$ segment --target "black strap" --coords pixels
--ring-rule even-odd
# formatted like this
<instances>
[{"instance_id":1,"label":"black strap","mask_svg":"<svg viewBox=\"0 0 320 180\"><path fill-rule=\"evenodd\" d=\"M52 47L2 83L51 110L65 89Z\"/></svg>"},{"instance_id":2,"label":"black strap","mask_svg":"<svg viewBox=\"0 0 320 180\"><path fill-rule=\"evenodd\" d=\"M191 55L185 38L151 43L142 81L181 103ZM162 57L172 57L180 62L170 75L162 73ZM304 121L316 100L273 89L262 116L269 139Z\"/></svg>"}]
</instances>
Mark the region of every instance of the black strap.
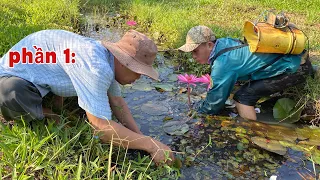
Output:
<instances>
[{"instance_id":1,"label":"black strap","mask_svg":"<svg viewBox=\"0 0 320 180\"><path fill-rule=\"evenodd\" d=\"M211 61L210 65L211 67L216 58L223 54L223 53L233 50L238 49L243 47L248 46L245 39L245 42L242 41L238 39L233 39L233 40L238 42L241 43L240 45L226 48L221 50L216 54L214 56ZM281 54L275 58L274 60L258 69L253 72L249 75L251 80L252 73L253 74L273 64L277 61L282 57L284 56Z\"/></svg>"},{"instance_id":2,"label":"black strap","mask_svg":"<svg viewBox=\"0 0 320 180\"><path fill-rule=\"evenodd\" d=\"M213 59L213 61L218 57L226 52L241 48L249 45L247 44L241 44L241 45L230 47L220 50L217 54L216 53L212 59Z\"/></svg>"}]
</instances>

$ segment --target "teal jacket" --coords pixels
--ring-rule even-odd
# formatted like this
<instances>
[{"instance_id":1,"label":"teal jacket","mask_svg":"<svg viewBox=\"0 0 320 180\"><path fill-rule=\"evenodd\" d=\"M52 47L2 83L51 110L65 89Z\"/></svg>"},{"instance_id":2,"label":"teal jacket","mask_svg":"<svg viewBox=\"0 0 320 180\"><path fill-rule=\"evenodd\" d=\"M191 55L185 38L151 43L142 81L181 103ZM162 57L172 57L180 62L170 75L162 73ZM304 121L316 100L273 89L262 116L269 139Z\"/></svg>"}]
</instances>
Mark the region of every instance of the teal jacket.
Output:
<instances>
[{"instance_id":1,"label":"teal jacket","mask_svg":"<svg viewBox=\"0 0 320 180\"><path fill-rule=\"evenodd\" d=\"M248 46L223 53L213 61L213 56L221 50L226 48L240 45L240 43L230 38L222 38L217 40L209 58L209 63L212 64L211 69L211 76L213 83L213 87L208 91L206 99L201 104L199 110L201 113L216 114L224 107L225 102L229 96L237 80L258 80L273 77L285 73L295 73L299 67L301 59L301 55L282 55L282 57L274 63L266 68L262 69L266 64L270 64L273 60L279 56L279 54L255 53L251 53Z\"/></svg>"}]
</instances>

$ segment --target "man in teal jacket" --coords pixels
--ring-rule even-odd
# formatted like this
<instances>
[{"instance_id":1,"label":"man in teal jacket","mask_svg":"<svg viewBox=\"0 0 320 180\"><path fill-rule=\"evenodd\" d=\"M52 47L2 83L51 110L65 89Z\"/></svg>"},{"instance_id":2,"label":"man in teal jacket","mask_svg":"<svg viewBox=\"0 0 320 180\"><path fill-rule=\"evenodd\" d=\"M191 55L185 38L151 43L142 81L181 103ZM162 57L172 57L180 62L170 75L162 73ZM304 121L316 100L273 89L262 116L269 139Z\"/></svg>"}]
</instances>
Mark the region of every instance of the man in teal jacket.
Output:
<instances>
[{"instance_id":1,"label":"man in teal jacket","mask_svg":"<svg viewBox=\"0 0 320 180\"><path fill-rule=\"evenodd\" d=\"M309 60L305 61L302 54L298 55L271 54L265 53L251 53L248 46L237 39L227 38L216 39L211 29L205 26L195 26L189 30L186 39L186 44L178 49L185 52L192 52L193 59L202 64L210 63L211 69L211 77L213 85L208 92L206 99L201 105L199 111L203 113L212 114L217 114L224 106L225 102L229 96L237 80L251 80L244 85L235 93L234 98L238 112L240 116L247 119L256 120L256 113L253 107L260 98L283 90L284 89L304 82L307 75L311 73L311 64Z\"/></svg>"}]
</instances>

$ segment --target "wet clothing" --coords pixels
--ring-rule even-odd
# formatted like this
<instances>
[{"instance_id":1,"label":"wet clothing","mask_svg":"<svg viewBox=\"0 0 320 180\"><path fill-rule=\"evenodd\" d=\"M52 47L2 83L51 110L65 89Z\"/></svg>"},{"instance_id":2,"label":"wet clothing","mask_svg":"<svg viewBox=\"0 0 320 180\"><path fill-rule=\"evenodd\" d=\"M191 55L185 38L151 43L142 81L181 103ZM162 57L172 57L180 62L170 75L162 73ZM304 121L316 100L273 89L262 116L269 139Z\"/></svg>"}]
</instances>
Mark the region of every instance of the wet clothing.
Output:
<instances>
[{"instance_id":1,"label":"wet clothing","mask_svg":"<svg viewBox=\"0 0 320 180\"><path fill-rule=\"evenodd\" d=\"M261 97L270 95L275 93L280 92L289 87L291 87L302 83L305 82L306 76L308 76L310 71L311 62L307 61L306 63L302 65L298 68L297 72L290 74L285 74L279 75L274 77L261 80L252 81L247 83L240 88L234 95L233 99L238 102L242 104L250 106L254 106L256 103Z\"/></svg>"},{"instance_id":2,"label":"wet clothing","mask_svg":"<svg viewBox=\"0 0 320 180\"><path fill-rule=\"evenodd\" d=\"M111 119L111 110L107 94L108 92L115 96L120 96L121 92L118 84L115 79L114 70L114 56L100 43L93 39L85 37L63 30L44 30L29 35L12 47L10 51L19 51L22 57L22 48L24 47L33 53L33 60L35 63L35 56L40 47L43 53L52 51L56 53L56 63L40 64L33 63L31 64L24 64L20 62L15 64L13 68L9 67L9 52L4 55L0 60L0 77L5 77L0 85L0 106L15 111L23 109L27 112L33 113L32 117L40 118L44 116L40 113L38 107L32 110L24 108L29 95L29 91L18 90L13 84L20 82L23 89L31 89L30 82L39 92L41 98L50 92L63 97L78 96L79 106L95 116L104 119ZM70 49L70 62L75 58L75 63L67 63L64 50ZM10 92L14 100L11 103L5 94ZM20 78L7 78L12 76ZM35 45L38 49L34 49ZM31 90L35 93L35 90ZM24 96L27 96L25 100Z\"/></svg>"},{"instance_id":3,"label":"wet clothing","mask_svg":"<svg viewBox=\"0 0 320 180\"><path fill-rule=\"evenodd\" d=\"M298 55L271 54L263 53L251 53L248 46L226 52L219 56L213 61L213 57L221 50L226 48L240 45L241 43L231 38L222 38L217 40L213 49L210 55L209 63L212 64L211 69L211 76L213 83L213 87L208 92L205 101L201 103L199 110L201 113L216 114L222 109L233 88L236 81L241 80L245 81L250 80L251 82L244 86L235 94L234 99L240 103L252 106L255 104L260 97L272 94L290 86L298 84L304 81L304 75L308 74L307 70L310 66L301 67L299 73L296 73L300 66L302 54ZM276 59L275 63L271 63Z\"/></svg>"}]
</instances>

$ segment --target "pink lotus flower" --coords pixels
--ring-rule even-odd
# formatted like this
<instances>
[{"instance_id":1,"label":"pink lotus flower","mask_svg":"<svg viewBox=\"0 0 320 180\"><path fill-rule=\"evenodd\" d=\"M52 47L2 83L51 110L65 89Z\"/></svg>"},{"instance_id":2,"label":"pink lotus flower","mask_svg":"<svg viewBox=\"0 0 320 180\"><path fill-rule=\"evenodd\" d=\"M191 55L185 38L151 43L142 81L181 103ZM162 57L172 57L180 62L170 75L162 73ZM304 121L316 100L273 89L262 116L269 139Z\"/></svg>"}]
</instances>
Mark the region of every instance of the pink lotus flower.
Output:
<instances>
[{"instance_id":1,"label":"pink lotus flower","mask_svg":"<svg viewBox=\"0 0 320 180\"><path fill-rule=\"evenodd\" d=\"M187 90L188 100L189 108L191 109L190 91L190 84L196 86L196 84L194 83L198 82L198 78L194 75L190 74L192 75L184 74L186 75L178 75L177 77L179 81L179 82L186 83L187 83L188 87L187 85Z\"/></svg>"},{"instance_id":2,"label":"pink lotus flower","mask_svg":"<svg viewBox=\"0 0 320 180\"><path fill-rule=\"evenodd\" d=\"M132 20L129 21L127 21L126 24L130 26L134 26L138 24L134 21Z\"/></svg>"},{"instance_id":3,"label":"pink lotus flower","mask_svg":"<svg viewBox=\"0 0 320 180\"><path fill-rule=\"evenodd\" d=\"M192 75L184 74L186 75L178 75L177 77L179 81L180 82L190 84L196 86L196 84L194 83L198 82L198 78L194 75L190 74Z\"/></svg>"},{"instance_id":4,"label":"pink lotus flower","mask_svg":"<svg viewBox=\"0 0 320 180\"><path fill-rule=\"evenodd\" d=\"M207 75L202 75L201 77L197 79L197 82L201 82L201 83L209 85L207 87L207 91L208 91L212 84L211 78L209 74L205 74Z\"/></svg>"}]
</instances>

